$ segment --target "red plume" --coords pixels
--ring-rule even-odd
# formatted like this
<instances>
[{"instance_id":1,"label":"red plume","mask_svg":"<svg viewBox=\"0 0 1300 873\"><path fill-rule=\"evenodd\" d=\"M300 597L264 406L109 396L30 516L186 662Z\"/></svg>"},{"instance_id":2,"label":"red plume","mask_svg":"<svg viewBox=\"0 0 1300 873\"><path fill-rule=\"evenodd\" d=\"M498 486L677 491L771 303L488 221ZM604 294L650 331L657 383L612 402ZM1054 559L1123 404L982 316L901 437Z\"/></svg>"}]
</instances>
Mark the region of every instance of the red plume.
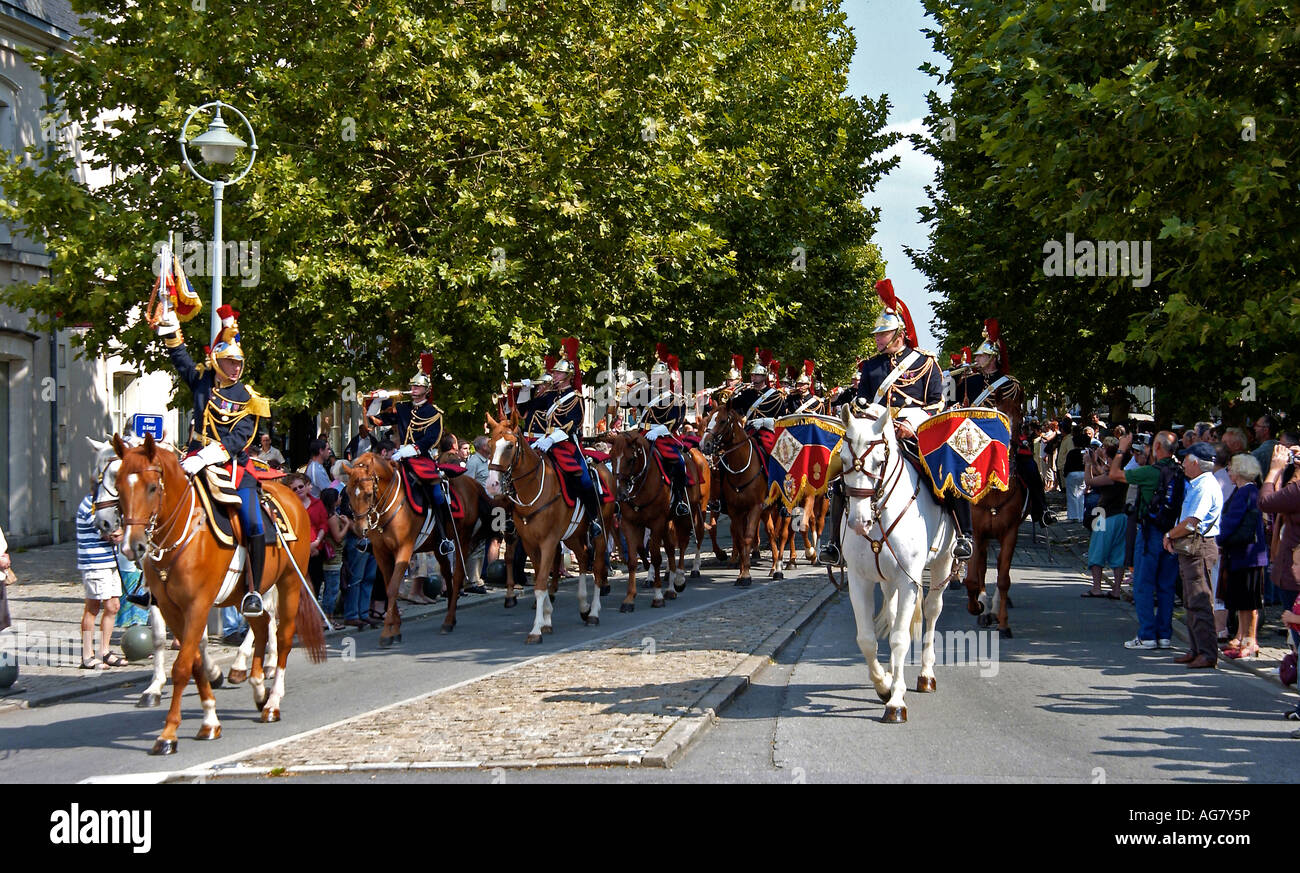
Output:
<instances>
[{"instance_id":1,"label":"red plume","mask_svg":"<svg viewBox=\"0 0 1300 873\"><path fill-rule=\"evenodd\" d=\"M771 358L771 354L769 350L770 366L770 371L773 387L780 387L781 383L780 374L780 361L774 358Z\"/></svg>"},{"instance_id":2,"label":"red plume","mask_svg":"<svg viewBox=\"0 0 1300 873\"><path fill-rule=\"evenodd\" d=\"M674 355L667 355L666 359L666 363L668 363L669 367L672 372L680 372L680 364L678 356Z\"/></svg>"},{"instance_id":3,"label":"red plume","mask_svg":"<svg viewBox=\"0 0 1300 873\"><path fill-rule=\"evenodd\" d=\"M886 308L895 309L896 305L896 296L891 280L887 279L882 279L877 282L875 286L875 290Z\"/></svg>"},{"instance_id":4,"label":"red plume","mask_svg":"<svg viewBox=\"0 0 1300 873\"><path fill-rule=\"evenodd\" d=\"M744 356L742 355L732 354L732 366L739 372L743 374Z\"/></svg>"},{"instance_id":5,"label":"red plume","mask_svg":"<svg viewBox=\"0 0 1300 873\"><path fill-rule=\"evenodd\" d=\"M815 364L814 360L804 359L804 371L811 381L815 368Z\"/></svg>"},{"instance_id":6,"label":"red plume","mask_svg":"<svg viewBox=\"0 0 1300 873\"><path fill-rule=\"evenodd\" d=\"M579 339L575 337L567 337L562 341L562 345L566 359L573 365L573 386L576 391L581 391L581 374L578 359L578 351L580 343Z\"/></svg>"},{"instance_id":7,"label":"red plume","mask_svg":"<svg viewBox=\"0 0 1300 873\"><path fill-rule=\"evenodd\" d=\"M558 361L558 357L554 355L544 355L544 368L546 372L550 372L555 366Z\"/></svg>"},{"instance_id":8,"label":"red plume","mask_svg":"<svg viewBox=\"0 0 1300 873\"><path fill-rule=\"evenodd\" d=\"M962 363L962 353L951 353L950 358L952 367L956 367Z\"/></svg>"},{"instance_id":9,"label":"red plume","mask_svg":"<svg viewBox=\"0 0 1300 873\"><path fill-rule=\"evenodd\" d=\"M659 341L656 345L656 355L658 361L667 363L669 359L668 348L667 344Z\"/></svg>"},{"instance_id":10,"label":"red plume","mask_svg":"<svg viewBox=\"0 0 1300 873\"><path fill-rule=\"evenodd\" d=\"M973 359L971 347L969 346L964 346L960 358L961 362L966 363L971 363Z\"/></svg>"},{"instance_id":11,"label":"red plume","mask_svg":"<svg viewBox=\"0 0 1300 873\"><path fill-rule=\"evenodd\" d=\"M1000 328L996 318L985 319L984 325L989 341L997 346L999 350L999 371L1004 375L1009 375L1010 371L1008 351L1005 343L1000 336Z\"/></svg>"},{"instance_id":12,"label":"red plume","mask_svg":"<svg viewBox=\"0 0 1300 873\"><path fill-rule=\"evenodd\" d=\"M876 291L887 308L891 309L897 313L903 321L905 326L905 341L913 347L917 347L918 341L917 334L908 307L902 300L897 298L891 280L883 279L876 283Z\"/></svg>"},{"instance_id":13,"label":"red plume","mask_svg":"<svg viewBox=\"0 0 1300 873\"><path fill-rule=\"evenodd\" d=\"M421 372L425 375L431 377L433 373L434 355L428 351L420 354L419 363Z\"/></svg>"},{"instance_id":14,"label":"red plume","mask_svg":"<svg viewBox=\"0 0 1300 873\"><path fill-rule=\"evenodd\" d=\"M759 362L766 368L770 370L774 359L772 351L768 348L756 349L756 356Z\"/></svg>"}]
</instances>

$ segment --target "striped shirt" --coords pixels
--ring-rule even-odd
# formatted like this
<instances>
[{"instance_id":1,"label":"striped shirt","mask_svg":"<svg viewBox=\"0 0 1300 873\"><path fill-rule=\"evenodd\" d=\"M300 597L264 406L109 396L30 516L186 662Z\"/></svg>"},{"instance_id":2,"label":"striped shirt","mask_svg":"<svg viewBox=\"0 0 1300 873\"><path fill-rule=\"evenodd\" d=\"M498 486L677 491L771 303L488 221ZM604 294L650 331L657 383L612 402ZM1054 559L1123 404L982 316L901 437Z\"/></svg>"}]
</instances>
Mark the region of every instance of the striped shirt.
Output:
<instances>
[{"instance_id":1,"label":"striped shirt","mask_svg":"<svg viewBox=\"0 0 1300 873\"><path fill-rule=\"evenodd\" d=\"M94 524L93 500L92 495L87 494L79 506L76 517L77 547L77 570L97 569L117 566L116 549L114 544L101 538Z\"/></svg>"}]
</instances>

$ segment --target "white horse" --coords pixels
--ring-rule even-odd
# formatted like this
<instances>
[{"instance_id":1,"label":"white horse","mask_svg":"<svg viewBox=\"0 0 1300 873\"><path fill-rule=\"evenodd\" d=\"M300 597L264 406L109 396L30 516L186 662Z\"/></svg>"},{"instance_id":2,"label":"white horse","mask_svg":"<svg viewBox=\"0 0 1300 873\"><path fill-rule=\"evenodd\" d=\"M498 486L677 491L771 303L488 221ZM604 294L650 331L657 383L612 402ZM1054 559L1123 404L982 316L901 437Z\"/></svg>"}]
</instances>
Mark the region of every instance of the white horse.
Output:
<instances>
[{"instance_id":1,"label":"white horse","mask_svg":"<svg viewBox=\"0 0 1300 873\"><path fill-rule=\"evenodd\" d=\"M110 439L100 441L86 437L97 453L95 464L98 478L92 498L96 530L106 537L122 528L115 478L121 462L114 449ZM161 695L167 679L165 651L167 644L166 626L160 610L153 604L148 609L154 649L152 679L136 703L137 707L160 707ZM250 628L240 646L230 672L230 684L239 684L246 680L254 643L254 635ZM224 681L220 667L209 657L206 634L200 638L200 653L205 671L213 688L221 687ZM275 592L273 588L263 600L270 617L270 623L267 658L274 664L276 647L275 626ZM274 679L274 665L266 670L265 681ZM157 443L161 447L171 449L166 443Z\"/></svg>"},{"instance_id":2,"label":"white horse","mask_svg":"<svg viewBox=\"0 0 1300 873\"><path fill-rule=\"evenodd\" d=\"M934 638L944 590L952 569L957 532L948 513L933 499L929 483L902 457L889 410L877 404L864 406L846 403L841 413L846 429L841 448L842 475L848 502L845 517L852 535L843 537L849 592L857 628L857 643L867 660L872 684L886 706L884 723L906 723L904 664L911 642L923 642L922 667L917 683L917 692L936 691ZM887 674L877 659L877 637L888 633L891 669ZM882 587L882 611L873 617L875 584ZM926 569L930 575L922 605L917 602Z\"/></svg>"}]
</instances>

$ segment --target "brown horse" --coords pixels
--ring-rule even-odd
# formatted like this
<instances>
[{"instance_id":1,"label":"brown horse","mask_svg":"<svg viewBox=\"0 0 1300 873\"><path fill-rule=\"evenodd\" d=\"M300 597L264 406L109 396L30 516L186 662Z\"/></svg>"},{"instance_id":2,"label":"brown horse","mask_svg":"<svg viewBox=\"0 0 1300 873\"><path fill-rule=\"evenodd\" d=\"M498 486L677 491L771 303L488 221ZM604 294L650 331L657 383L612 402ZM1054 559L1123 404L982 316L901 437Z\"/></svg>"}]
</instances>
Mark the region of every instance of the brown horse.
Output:
<instances>
[{"instance_id":1,"label":"brown horse","mask_svg":"<svg viewBox=\"0 0 1300 873\"><path fill-rule=\"evenodd\" d=\"M733 409L721 409L714 412L700 448L707 454L717 454L719 461L717 476L731 523L733 550L739 550L739 575L735 584L739 587L747 587L753 583L750 574L751 553L758 541L760 520L764 517L768 488L768 480L755 439L745 432L742 417ZM778 569L784 541L778 542L774 535L775 528L769 517L768 526L774 558L771 575L775 578L784 578ZM789 519L783 519L788 532Z\"/></svg>"},{"instance_id":2,"label":"brown horse","mask_svg":"<svg viewBox=\"0 0 1300 873\"><path fill-rule=\"evenodd\" d=\"M242 548L225 548L214 535L199 505L197 493L173 452L160 448L148 435L143 445L129 450L115 434L114 449L122 460L117 481L123 528L122 554L141 563L149 589L169 628L181 642L180 652L172 667L173 694L165 726L149 754L168 755L176 752L182 697L190 675L195 679L204 712L203 723L195 739L212 741L222 736L211 685L201 661L200 646L211 608L238 606L246 590L243 576L244 554ZM268 639L269 615L248 619L256 638L250 682L264 722L278 722L285 689L285 668L296 629L313 663L325 660L324 625L309 592L302 597L304 582L300 572L309 561L311 530L307 512L292 491L277 482L267 482L262 487L274 495L286 512L288 524L297 537L286 549L271 530L260 591L276 589L278 599L277 670L272 691L265 693L263 662ZM236 520L234 537L238 543L242 535Z\"/></svg>"},{"instance_id":3,"label":"brown horse","mask_svg":"<svg viewBox=\"0 0 1300 873\"><path fill-rule=\"evenodd\" d=\"M685 571L678 569L677 547L680 542L683 556L693 527L693 516L673 516L671 505L671 491L656 462L654 446L641 430L629 430L611 435L611 457L622 532L630 553L636 553L649 531L648 553L653 569L653 595L651 607L662 608L666 599L675 599L677 594L685 589ZM620 606L620 612L631 612L635 609L637 560L628 561L628 592ZM660 570L660 547L666 547L669 580L672 585L666 593L663 589ZM698 505L698 486L694 486L694 504Z\"/></svg>"},{"instance_id":4,"label":"brown horse","mask_svg":"<svg viewBox=\"0 0 1300 873\"><path fill-rule=\"evenodd\" d=\"M811 562L816 558L817 550L825 524L829 504L827 493L819 495L809 494L805 497L800 507L796 509L797 516L791 522L796 535L791 537L791 547L793 552L794 543L799 533L803 536L805 560Z\"/></svg>"},{"instance_id":5,"label":"brown horse","mask_svg":"<svg viewBox=\"0 0 1300 873\"><path fill-rule=\"evenodd\" d=\"M738 561L738 555L730 555L719 543L717 536L717 524L722 511L709 508L721 506L722 485L719 473L716 455L696 449L691 453L698 456L697 469L701 467L707 471L707 479L701 479L701 494L705 504L702 514L704 521L704 528L709 535L717 560L723 563ZM695 423L696 433L702 440L706 433L712 415L711 411L708 416L701 416Z\"/></svg>"},{"instance_id":6,"label":"brown horse","mask_svg":"<svg viewBox=\"0 0 1300 873\"><path fill-rule=\"evenodd\" d=\"M349 472L350 501L359 526L372 545L379 573L385 581L387 608L379 642L380 647L387 648L402 641L401 620L397 606L399 590L413 555L418 552L434 552L447 588L448 606L440 632L444 634L454 631L458 598L465 580L465 562L480 542L487 538L493 513L491 501L483 487L470 477L461 475L446 480L463 511L462 518L454 520L448 533L456 544L454 568L446 555L436 553L437 541L424 526L430 512L440 511L431 505L422 513L417 513L408 500L404 479L408 474L380 455L369 452L357 457Z\"/></svg>"},{"instance_id":7,"label":"brown horse","mask_svg":"<svg viewBox=\"0 0 1300 873\"><path fill-rule=\"evenodd\" d=\"M543 634L552 633L553 594L558 590L550 574L562 540L574 552L579 568L578 598L580 616L587 625L599 625L600 588L607 584L606 533L595 538L589 551L587 543L588 520L578 500L572 510L562 497L561 475L553 460L533 449L524 436L516 413L507 421L499 421L486 413L490 446L489 491L493 491L499 483L509 499L517 537L534 568L535 622L525 641L529 644L541 643ZM613 493L613 478L602 465L593 465L606 493ZM602 504L602 525L605 531L612 530L614 503ZM593 575L596 587L589 606L586 593L589 572Z\"/></svg>"},{"instance_id":8,"label":"brown horse","mask_svg":"<svg viewBox=\"0 0 1300 873\"><path fill-rule=\"evenodd\" d=\"M993 625L993 615L984 613L995 605L1000 637L1013 638L1008 619L1010 570L1018 538L1020 525L1029 508L1026 486L1017 471L1014 450L1022 423L1022 402L1020 394L997 399L994 406L1011 420L1012 448L1009 489L1005 491L991 490L971 505L973 553L968 563L964 582L968 597L968 612L979 617L979 625L986 627ZM999 543L996 604L991 604L986 593L987 546L991 539Z\"/></svg>"}]
</instances>

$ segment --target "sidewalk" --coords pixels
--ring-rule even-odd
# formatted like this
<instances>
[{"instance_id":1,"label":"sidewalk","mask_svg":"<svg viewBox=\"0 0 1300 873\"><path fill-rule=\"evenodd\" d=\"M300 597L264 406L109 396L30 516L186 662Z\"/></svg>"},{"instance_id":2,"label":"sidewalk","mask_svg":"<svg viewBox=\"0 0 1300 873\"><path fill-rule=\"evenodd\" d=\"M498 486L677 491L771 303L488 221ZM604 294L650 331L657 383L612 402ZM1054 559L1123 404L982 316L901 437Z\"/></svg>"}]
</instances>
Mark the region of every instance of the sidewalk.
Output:
<instances>
[{"instance_id":1,"label":"sidewalk","mask_svg":"<svg viewBox=\"0 0 1300 873\"><path fill-rule=\"evenodd\" d=\"M10 710L47 705L116 687L143 686L153 678L152 658L123 667L98 670L80 670L81 650L80 623L84 601L80 572L76 568L76 543L66 543L11 553L12 567L20 583L9 587L7 593L13 625L11 629L19 662L19 678L12 687L0 691L0 715ZM444 614L447 601L441 598L433 605L400 604L403 621ZM224 672L234 660L237 648L221 644L219 637L209 636L208 651ZM458 609L503 598L504 588L490 589L487 595L462 594ZM120 651L121 627L112 634L112 651ZM169 671L177 652L168 648L166 667ZM356 631L327 631L329 636Z\"/></svg>"}]
</instances>

